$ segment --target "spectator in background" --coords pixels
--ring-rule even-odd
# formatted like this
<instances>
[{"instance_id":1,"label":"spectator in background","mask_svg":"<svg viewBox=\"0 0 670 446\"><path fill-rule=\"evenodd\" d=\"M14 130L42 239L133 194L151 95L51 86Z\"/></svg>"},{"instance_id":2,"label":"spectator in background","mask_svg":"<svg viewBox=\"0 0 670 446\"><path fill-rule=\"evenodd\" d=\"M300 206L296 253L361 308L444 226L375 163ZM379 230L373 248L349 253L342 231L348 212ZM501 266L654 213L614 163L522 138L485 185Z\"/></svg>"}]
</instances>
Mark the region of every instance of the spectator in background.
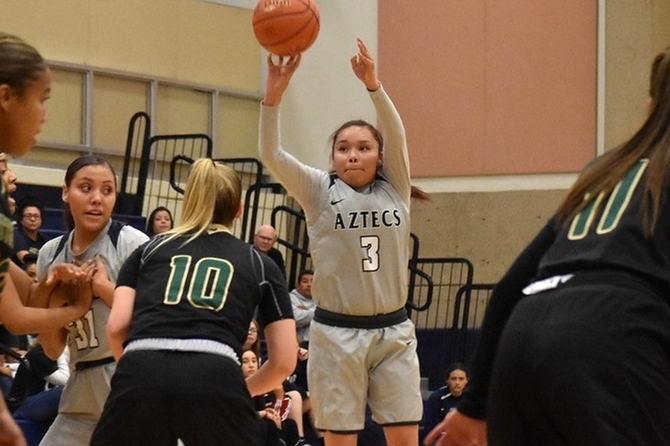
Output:
<instances>
[{"instance_id":1,"label":"spectator in background","mask_svg":"<svg viewBox=\"0 0 670 446\"><path fill-rule=\"evenodd\" d=\"M254 246L257 250L266 254L277 264L284 275L286 277L285 265L283 256L279 250L274 247L275 244L278 238L277 233L274 227L268 224L259 226L254 235Z\"/></svg>"},{"instance_id":2,"label":"spectator in background","mask_svg":"<svg viewBox=\"0 0 670 446\"><path fill-rule=\"evenodd\" d=\"M23 259L23 263L21 266L28 276L36 283L38 282L37 277L37 255L31 253L25 255Z\"/></svg>"},{"instance_id":3,"label":"spectator in background","mask_svg":"<svg viewBox=\"0 0 670 446\"><path fill-rule=\"evenodd\" d=\"M448 369L446 375L446 385L432 392L424 405L424 411L422 421L419 428L420 444L424 444L423 442L426 436L437 424L441 422L450 411L454 410L460 401L464 390L468 382L468 372L466 367L461 363L454 363Z\"/></svg>"},{"instance_id":4,"label":"spectator in background","mask_svg":"<svg viewBox=\"0 0 670 446\"><path fill-rule=\"evenodd\" d=\"M33 197L26 197L20 201L17 207L17 218L18 224L14 230L14 255L12 260L21 267L27 254L32 254L37 255L40 249L48 239L43 236L39 230L42 225L43 206L39 200Z\"/></svg>"},{"instance_id":5,"label":"spectator in background","mask_svg":"<svg viewBox=\"0 0 670 446\"><path fill-rule=\"evenodd\" d=\"M270 392L262 395L258 395L253 398L254 406L258 414L259 419L258 421L262 439L261 446L310 446L304 442L304 438L300 438L298 428L295 421L291 418L287 418L287 413L284 412L290 405L283 404L284 400L283 390L280 388L274 392ZM243 350L241 357L241 367L245 380L258 371L260 359L253 350Z\"/></svg>"},{"instance_id":6,"label":"spectator in background","mask_svg":"<svg viewBox=\"0 0 670 446\"><path fill-rule=\"evenodd\" d=\"M0 354L0 397L4 400L10 399L9 398L13 381L14 372L9 366L7 362L5 354Z\"/></svg>"},{"instance_id":7,"label":"spectator in background","mask_svg":"<svg viewBox=\"0 0 670 446\"><path fill-rule=\"evenodd\" d=\"M302 270L299 274L295 287L290 294L297 331L298 339L300 343L303 347L308 348L309 336L309 330L310 324L314 316L316 305L313 301L311 291L314 274L312 270Z\"/></svg>"},{"instance_id":8,"label":"spectator in background","mask_svg":"<svg viewBox=\"0 0 670 446\"><path fill-rule=\"evenodd\" d=\"M243 345L243 350L252 350L256 355L260 364L262 356L262 352L260 336L260 329L258 321L256 319L252 319L249 327L247 337Z\"/></svg>"},{"instance_id":9,"label":"spectator in background","mask_svg":"<svg viewBox=\"0 0 670 446\"><path fill-rule=\"evenodd\" d=\"M4 152L0 152L0 174L5 184L5 190L7 197L9 213L12 215L15 213L16 208L16 204L15 200L11 196L11 194L16 191L17 187L16 185L17 177L12 170L8 168L7 156Z\"/></svg>"},{"instance_id":10,"label":"spectator in background","mask_svg":"<svg viewBox=\"0 0 670 446\"><path fill-rule=\"evenodd\" d=\"M147 220L146 233L149 237L166 232L174 227L174 222L170 210L163 206L158 206L150 214Z\"/></svg>"}]
</instances>

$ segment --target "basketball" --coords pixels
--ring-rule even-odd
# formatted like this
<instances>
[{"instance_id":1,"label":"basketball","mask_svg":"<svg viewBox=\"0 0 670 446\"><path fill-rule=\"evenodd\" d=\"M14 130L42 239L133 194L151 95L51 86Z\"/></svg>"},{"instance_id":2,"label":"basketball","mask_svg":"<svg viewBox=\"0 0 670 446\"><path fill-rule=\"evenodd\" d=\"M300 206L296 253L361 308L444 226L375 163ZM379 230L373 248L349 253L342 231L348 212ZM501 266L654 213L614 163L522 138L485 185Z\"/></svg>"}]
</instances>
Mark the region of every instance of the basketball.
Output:
<instances>
[{"instance_id":1,"label":"basketball","mask_svg":"<svg viewBox=\"0 0 670 446\"><path fill-rule=\"evenodd\" d=\"M316 40L320 27L320 15L317 7L313 0L260 0L254 9L252 22L254 35L262 47L272 54L283 56L295 55L308 49Z\"/></svg>"}]
</instances>

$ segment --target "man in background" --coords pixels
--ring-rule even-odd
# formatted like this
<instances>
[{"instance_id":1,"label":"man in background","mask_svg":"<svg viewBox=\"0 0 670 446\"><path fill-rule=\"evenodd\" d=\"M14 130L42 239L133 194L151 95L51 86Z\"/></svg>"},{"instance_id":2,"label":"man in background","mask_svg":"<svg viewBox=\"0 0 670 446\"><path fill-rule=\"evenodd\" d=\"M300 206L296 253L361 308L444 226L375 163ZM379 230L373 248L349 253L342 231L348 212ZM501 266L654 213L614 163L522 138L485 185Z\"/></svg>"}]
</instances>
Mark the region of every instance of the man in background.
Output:
<instances>
[{"instance_id":1,"label":"man in background","mask_svg":"<svg viewBox=\"0 0 670 446\"><path fill-rule=\"evenodd\" d=\"M279 250L274 247L274 246L277 241L277 233L274 227L268 224L259 226L254 235L254 246L257 250L266 254L277 264L284 275L286 277L285 265L283 256Z\"/></svg>"}]
</instances>

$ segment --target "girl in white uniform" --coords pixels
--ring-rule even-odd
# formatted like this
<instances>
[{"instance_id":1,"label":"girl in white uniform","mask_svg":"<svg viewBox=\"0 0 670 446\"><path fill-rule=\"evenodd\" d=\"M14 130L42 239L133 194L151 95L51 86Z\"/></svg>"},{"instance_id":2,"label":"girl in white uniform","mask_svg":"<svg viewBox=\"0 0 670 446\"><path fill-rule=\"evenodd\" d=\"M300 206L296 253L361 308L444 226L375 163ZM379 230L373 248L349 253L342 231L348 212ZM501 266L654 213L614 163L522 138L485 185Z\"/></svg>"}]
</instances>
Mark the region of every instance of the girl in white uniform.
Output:
<instances>
[{"instance_id":1,"label":"girl in white uniform","mask_svg":"<svg viewBox=\"0 0 670 446\"><path fill-rule=\"evenodd\" d=\"M91 287L94 298L91 308L82 318L59 330L40 334L45 352L52 358L57 358L69 342L72 373L63 391L59 408L59 414L40 444L46 446L87 446L100 415L110 390L110 380L116 366L106 337L106 326L110 311L117 274L126 258L140 245L149 239L144 233L132 227L112 220L111 216L116 200L117 191L115 174L112 167L102 158L94 156L83 156L72 162L66 171L63 198L68 207L74 229L67 234L47 242L40 251L38 262L38 278L43 277L51 264L84 265L95 262L95 271Z\"/></svg>"},{"instance_id":2,"label":"girl in white uniform","mask_svg":"<svg viewBox=\"0 0 670 446\"><path fill-rule=\"evenodd\" d=\"M317 306L310 333L310 359L308 367L308 380L318 429L324 430L326 445L355 445L358 432L363 429L365 406L370 405L375 421L382 425L389 445L416 445L418 441L418 426L422 413L422 401L419 386L420 376L414 327L405 311L410 223L409 209L412 192L404 127L396 110L376 77L374 60L362 41L358 38L358 54L351 59L352 69L365 86L376 109L383 133L364 121L351 121L342 125L333 135L332 173L306 166L281 148L279 130L279 103L300 61L300 54L274 62L273 56L268 57L268 76L266 93L261 110L260 129L260 158L305 210L314 269L313 298Z\"/></svg>"}]
</instances>

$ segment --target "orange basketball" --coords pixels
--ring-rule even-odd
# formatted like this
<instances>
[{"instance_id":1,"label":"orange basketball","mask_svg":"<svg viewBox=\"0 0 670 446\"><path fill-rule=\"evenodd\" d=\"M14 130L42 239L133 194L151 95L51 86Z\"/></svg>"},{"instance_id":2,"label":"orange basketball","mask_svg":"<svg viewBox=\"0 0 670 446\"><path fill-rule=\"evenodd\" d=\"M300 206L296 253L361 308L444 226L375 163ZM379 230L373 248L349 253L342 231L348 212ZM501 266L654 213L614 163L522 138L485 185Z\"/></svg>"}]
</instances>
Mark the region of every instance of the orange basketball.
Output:
<instances>
[{"instance_id":1,"label":"orange basketball","mask_svg":"<svg viewBox=\"0 0 670 446\"><path fill-rule=\"evenodd\" d=\"M252 23L254 34L259 43L270 53L284 56L293 55L303 52L313 44L317 37L320 27L320 15L317 7L313 0L260 0L254 10Z\"/></svg>"}]
</instances>

